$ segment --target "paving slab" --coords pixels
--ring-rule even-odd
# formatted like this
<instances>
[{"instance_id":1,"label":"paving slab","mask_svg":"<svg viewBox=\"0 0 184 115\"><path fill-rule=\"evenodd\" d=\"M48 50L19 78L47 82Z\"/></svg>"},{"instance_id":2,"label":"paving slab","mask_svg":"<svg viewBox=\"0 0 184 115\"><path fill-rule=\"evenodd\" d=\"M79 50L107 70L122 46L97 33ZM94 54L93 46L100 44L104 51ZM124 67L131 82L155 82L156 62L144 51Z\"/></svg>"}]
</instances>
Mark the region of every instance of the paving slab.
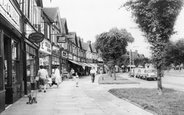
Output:
<instances>
[{"instance_id":1,"label":"paving slab","mask_svg":"<svg viewBox=\"0 0 184 115\"><path fill-rule=\"evenodd\" d=\"M82 77L79 81L79 87L75 87L75 81L71 80L63 81L58 88L55 87L47 89L46 93L42 92L38 92L37 101L39 102L30 105L25 103L29 100L26 96L22 98L16 102L11 106L0 114L3 115L153 115L153 114L125 100L116 97L110 93L109 94L108 89L112 88L116 88L114 84L111 88L110 86L100 85L97 82L97 78L100 76L97 76L95 83L91 83L91 77L89 76L84 76L86 77Z\"/></svg>"}]
</instances>

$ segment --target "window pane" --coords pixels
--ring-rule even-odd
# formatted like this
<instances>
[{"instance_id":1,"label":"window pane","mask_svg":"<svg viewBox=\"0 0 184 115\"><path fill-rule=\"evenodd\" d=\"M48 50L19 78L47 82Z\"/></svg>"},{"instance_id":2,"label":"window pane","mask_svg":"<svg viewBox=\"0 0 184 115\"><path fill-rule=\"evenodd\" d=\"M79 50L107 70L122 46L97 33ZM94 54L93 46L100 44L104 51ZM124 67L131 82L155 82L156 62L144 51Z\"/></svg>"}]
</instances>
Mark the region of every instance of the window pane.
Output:
<instances>
[{"instance_id":1,"label":"window pane","mask_svg":"<svg viewBox=\"0 0 184 115\"><path fill-rule=\"evenodd\" d=\"M28 53L27 54L27 68L26 66L27 70L27 79L29 83L31 79L29 78L34 77L36 76L36 62L35 64L36 60L35 56Z\"/></svg>"},{"instance_id":2,"label":"window pane","mask_svg":"<svg viewBox=\"0 0 184 115\"><path fill-rule=\"evenodd\" d=\"M12 80L13 84L17 84L19 80L17 72L19 71L17 71L18 69L18 63L16 61L12 61Z\"/></svg>"},{"instance_id":3,"label":"window pane","mask_svg":"<svg viewBox=\"0 0 184 115\"><path fill-rule=\"evenodd\" d=\"M12 40L12 60L17 60L18 58L18 43L16 43L16 42Z\"/></svg>"}]
</instances>

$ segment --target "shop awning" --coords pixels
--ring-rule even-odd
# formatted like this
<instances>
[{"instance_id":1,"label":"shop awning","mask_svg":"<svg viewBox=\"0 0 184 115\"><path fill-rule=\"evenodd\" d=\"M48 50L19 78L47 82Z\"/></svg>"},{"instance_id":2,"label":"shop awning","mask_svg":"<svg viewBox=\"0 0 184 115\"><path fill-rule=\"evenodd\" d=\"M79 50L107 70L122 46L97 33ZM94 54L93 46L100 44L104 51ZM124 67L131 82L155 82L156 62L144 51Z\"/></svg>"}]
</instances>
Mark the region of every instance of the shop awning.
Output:
<instances>
[{"instance_id":1,"label":"shop awning","mask_svg":"<svg viewBox=\"0 0 184 115\"><path fill-rule=\"evenodd\" d=\"M81 64L75 61L71 60L68 60L71 62L78 65L83 66Z\"/></svg>"},{"instance_id":2,"label":"shop awning","mask_svg":"<svg viewBox=\"0 0 184 115\"><path fill-rule=\"evenodd\" d=\"M74 60L68 60L71 62L80 66L86 67L84 66L89 67L95 67L91 64L85 63L73 61Z\"/></svg>"},{"instance_id":3,"label":"shop awning","mask_svg":"<svg viewBox=\"0 0 184 115\"><path fill-rule=\"evenodd\" d=\"M90 64L84 63L83 64L88 67L92 67Z\"/></svg>"}]
</instances>

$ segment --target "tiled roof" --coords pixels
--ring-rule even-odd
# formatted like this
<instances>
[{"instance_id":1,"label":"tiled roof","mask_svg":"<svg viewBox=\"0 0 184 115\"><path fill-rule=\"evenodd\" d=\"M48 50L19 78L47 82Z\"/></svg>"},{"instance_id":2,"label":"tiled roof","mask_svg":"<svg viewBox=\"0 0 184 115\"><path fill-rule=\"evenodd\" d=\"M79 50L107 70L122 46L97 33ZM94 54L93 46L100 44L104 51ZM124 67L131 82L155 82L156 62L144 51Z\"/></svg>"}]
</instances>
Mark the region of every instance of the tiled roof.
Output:
<instances>
[{"instance_id":1,"label":"tiled roof","mask_svg":"<svg viewBox=\"0 0 184 115\"><path fill-rule=\"evenodd\" d=\"M51 7L47 8L49 7L44 7L43 10L48 17L52 20L54 21L59 9L59 7Z\"/></svg>"},{"instance_id":2,"label":"tiled roof","mask_svg":"<svg viewBox=\"0 0 184 115\"><path fill-rule=\"evenodd\" d=\"M78 44L76 42L76 32L69 32L68 35L69 40L73 42L74 44Z\"/></svg>"},{"instance_id":3,"label":"tiled roof","mask_svg":"<svg viewBox=\"0 0 184 115\"><path fill-rule=\"evenodd\" d=\"M91 44L92 50L95 54L97 52L95 48L95 43L93 43Z\"/></svg>"},{"instance_id":4,"label":"tiled roof","mask_svg":"<svg viewBox=\"0 0 184 115\"><path fill-rule=\"evenodd\" d=\"M63 30L65 34L68 34L68 30L66 18L62 18L60 19L61 23L62 30Z\"/></svg>"}]
</instances>

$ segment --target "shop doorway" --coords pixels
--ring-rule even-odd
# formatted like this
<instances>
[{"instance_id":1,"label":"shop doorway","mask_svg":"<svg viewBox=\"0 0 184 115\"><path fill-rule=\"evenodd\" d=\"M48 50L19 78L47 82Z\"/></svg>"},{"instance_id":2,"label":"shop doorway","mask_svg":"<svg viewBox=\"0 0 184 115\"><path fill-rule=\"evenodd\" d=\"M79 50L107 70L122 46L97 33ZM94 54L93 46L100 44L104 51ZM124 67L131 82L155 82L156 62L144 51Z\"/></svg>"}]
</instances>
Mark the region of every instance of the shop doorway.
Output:
<instances>
[{"instance_id":1,"label":"shop doorway","mask_svg":"<svg viewBox=\"0 0 184 115\"><path fill-rule=\"evenodd\" d=\"M9 51L8 44L10 43L11 39L7 38L9 37L4 36L4 67L5 75L4 73L5 83L4 81L5 85L5 89L8 87L8 83L10 79L9 78L9 74L10 76L9 71L9 66L8 62L10 62L9 58L10 60L9 55L11 54L7 52ZM6 99L7 101L7 97L9 97L7 93L6 92L5 99L5 108L9 106L10 104L11 103L7 103Z\"/></svg>"},{"instance_id":2,"label":"shop doorway","mask_svg":"<svg viewBox=\"0 0 184 115\"><path fill-rule=\"evenodd\" d=\"M5 74L4 76L5 80L4 84L5 82L5 106L9 106L8 105L13 103L19 99L20 97L20 85L19 83L20 79L19 74L20 70L19 68L18 49L18 42L17 42L14 40L5 35L4 36L4 66Z\"/></svg>"}]
</instances>

